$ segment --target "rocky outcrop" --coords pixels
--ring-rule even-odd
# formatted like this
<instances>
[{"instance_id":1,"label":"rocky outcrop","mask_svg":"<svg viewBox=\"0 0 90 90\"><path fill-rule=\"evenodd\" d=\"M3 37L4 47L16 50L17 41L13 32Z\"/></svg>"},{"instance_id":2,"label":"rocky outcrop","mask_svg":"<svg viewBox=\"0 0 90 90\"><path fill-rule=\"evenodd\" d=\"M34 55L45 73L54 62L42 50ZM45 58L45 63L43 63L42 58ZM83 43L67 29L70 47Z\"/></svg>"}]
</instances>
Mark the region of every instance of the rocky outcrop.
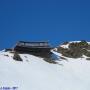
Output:
<instances>
[{"instance_id":1,"label":"rocky outcrop","mask_svg":"<svg viewBox=\"0 0 90 90\"><path fill-rule=\"evenodd\" d=\"M85 55L89 57L90 57L90 44L87 42L83 40L79 42L69 42L71 43L68 42L63 44L57 48L57 52L61 53L62 55L67 57L74 58L78 58L83 56L81 55ZM67 45L68 43L68 48L65 48L61 46L63 45Z\"/></svg>"}]
</instances>

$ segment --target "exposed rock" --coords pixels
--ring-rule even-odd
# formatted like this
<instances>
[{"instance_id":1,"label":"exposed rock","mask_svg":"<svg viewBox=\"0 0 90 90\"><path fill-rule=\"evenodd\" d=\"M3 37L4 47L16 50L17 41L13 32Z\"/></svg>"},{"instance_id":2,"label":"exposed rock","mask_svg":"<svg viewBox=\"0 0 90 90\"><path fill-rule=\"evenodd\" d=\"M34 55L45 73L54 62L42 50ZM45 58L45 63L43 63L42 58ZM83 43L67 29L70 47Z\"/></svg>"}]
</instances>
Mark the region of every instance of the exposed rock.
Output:
<instances>
[{"instance_id":1,"label":"exposed rock","mask_svg":"<svg viewBox=\"0 0 90 90\"><path fill-rule=\"evenodd\" d=\"M90 45L84 40L80 41L82 42L73 42L69 43L69 44L68 48L59 47L58 46L57 51L63 55L64 56L72 58L79 58L83 56L81 55L85 55L89 57L90 57L90 51L87 51L90 49Z\"/></svg>"},{"instance_id":2,"label":"exposed rock","mask_svg":"<svg viewBox=\"0 0 90 90\"><path fill-rule=\"evenodd\" d=\"M23 61L19 54L20 53L15 52L13 58L14 60L19 61Z\"/></svg>"}]
</instances>

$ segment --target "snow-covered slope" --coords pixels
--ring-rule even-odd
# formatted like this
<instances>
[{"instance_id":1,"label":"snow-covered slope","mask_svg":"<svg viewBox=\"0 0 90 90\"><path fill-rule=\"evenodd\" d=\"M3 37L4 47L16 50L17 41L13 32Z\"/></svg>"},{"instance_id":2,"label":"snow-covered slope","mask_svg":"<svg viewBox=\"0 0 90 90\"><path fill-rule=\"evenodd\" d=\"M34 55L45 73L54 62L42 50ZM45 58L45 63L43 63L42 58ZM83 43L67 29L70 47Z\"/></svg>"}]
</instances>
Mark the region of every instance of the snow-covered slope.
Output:
<instances>
[{"instance_id":1,"label":"snow-covered slope","mask_svg":"<svg viewBox=\"0 0 90 90\"><path fill-rule=\"evenodd\" d=\"M81 58L75 59L67 58L67 60L61 60L57 62L60 64L51 64L44 61L43 58L42 58L27 54L20 54L20 55L23 60L24 61L17 61L13 60L13 53L7 52L2 51L1 53L0 51L0 88L3 87L10 87L11 89L9 90L13 90L11 87L17 87L15 90L90 90L90 61L85 60L85 58ZM53 51L53 53L59 56L59 53Z\"/></svg>"}]
</instances>

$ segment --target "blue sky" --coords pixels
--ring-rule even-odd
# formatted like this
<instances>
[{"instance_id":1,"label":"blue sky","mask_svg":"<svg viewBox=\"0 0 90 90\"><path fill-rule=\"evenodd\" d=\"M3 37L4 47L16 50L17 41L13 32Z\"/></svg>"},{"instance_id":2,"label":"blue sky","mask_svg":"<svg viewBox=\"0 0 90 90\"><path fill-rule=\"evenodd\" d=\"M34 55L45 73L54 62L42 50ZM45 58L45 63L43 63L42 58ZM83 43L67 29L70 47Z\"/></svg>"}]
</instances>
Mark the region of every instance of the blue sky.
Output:
<instances>
[{"instance_id":1,"label":"blue sky","mask_svg":"<svg viewBox=\"0 0 90 90\"><path fill-rule=\"evenodd\" d=\"M63 0L0 0L0 49L13 47L13 46L16 42L20 40L33 41L39 41L46 40L50 41L51 44L55 46L65 41L80 40L86 40L90 41L90 1L82 0L70 0L72 1L66 0L67 1Z\"/></svg>"}]
</instances>

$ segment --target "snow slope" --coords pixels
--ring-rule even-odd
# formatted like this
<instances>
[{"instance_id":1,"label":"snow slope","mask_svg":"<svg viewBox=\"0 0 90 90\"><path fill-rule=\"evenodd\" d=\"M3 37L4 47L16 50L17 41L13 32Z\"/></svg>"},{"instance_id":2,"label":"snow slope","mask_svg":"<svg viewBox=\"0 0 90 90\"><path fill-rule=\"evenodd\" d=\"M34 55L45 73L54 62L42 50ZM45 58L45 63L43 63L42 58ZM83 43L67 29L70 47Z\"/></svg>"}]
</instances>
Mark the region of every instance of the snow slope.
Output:
<instances>
[{"instance_id":1,"label":"snow slope","mask_svg":"<svg viewBox=\"0 0 90 90\"><path fill-rule=\"evenodd\" d=\"M15 90L90 90L90 61L85 60L85 58L74 59L68 58L66 59L68 60L61 60L57 62L60 64L51 64L44 61L43 58L40 58L32 55L26 54L20 54L20 55L24 62L18 61L13 60L13 54L9 52L5 52L3 51L1 52L0 53L0 87L19 87ZM59 57L59 53L54 52L54 54L58 55Z\"/></svg>"}]
</instances>

